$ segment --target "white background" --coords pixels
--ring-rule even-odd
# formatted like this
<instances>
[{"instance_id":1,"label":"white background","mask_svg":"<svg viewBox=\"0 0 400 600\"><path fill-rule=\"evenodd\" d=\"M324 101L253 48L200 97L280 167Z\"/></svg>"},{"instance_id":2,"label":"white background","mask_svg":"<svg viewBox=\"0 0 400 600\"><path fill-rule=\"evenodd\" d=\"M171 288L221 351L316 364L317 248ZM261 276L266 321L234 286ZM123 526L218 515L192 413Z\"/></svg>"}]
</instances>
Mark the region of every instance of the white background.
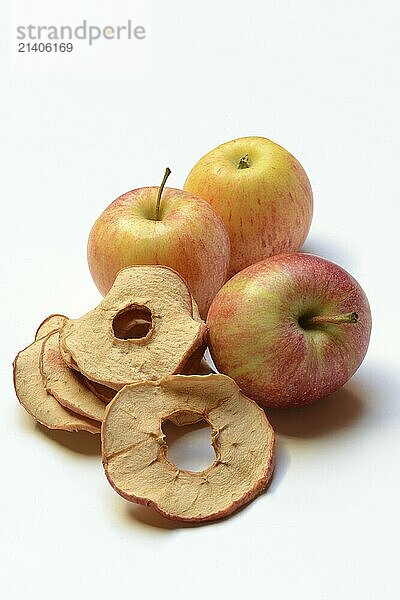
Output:
<instances>
[{"instance_id":1,"label":"white background","mask_svg":"<svg viewBox=\"0 0 400 600\"><path fill-rule=\"evenodd\" d=\"M400 483L399 313L400 91L400 9L397 1L315 0L165 2L153 1L151 35L153 68L149 74L125 76L7 75L7 32L2 34L1 137L1 355L1 520L0 593L4 599L133 598L228 598L269 597L274 599L341 600L398 599L400 592L398 575ZM374 324L369 354L357 374L342 390L308 409L269 414L278 434L276 474L268 491L246 508L225 521L201 527L180 527L118 497L106 482L99 457L98 441L90 436L46 432L34 424L17 403L12 387L11 362L17 351L29 343L40 320L54 311L77 317L98 303L99 295L89 275L85 254L87 236L94 219L113 198L133 187L158 184L167 165L172 168L171 186L181 186L191 166L201 155L222 141L250 134L265 135L285 146L301 161L310 176L315 196L315 216L306 248L341 264L359 280L370 299Z\"/></svg>"}]
</instances>

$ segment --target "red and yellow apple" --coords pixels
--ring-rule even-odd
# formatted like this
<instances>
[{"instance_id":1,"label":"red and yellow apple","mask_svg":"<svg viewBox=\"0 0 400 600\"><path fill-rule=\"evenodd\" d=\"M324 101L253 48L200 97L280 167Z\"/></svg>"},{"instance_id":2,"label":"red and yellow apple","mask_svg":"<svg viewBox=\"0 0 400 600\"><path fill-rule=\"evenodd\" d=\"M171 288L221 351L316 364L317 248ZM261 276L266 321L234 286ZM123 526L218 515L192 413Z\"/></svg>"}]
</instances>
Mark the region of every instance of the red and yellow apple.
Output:
<instances>
[{"instance_id":1,"label":"red and yellow apple","mask_svg":"<svg viewBox=\"0 0 400 600\"><path fill-rule=\"evenodd\" d=\"M158 187L144 187L127 192L110 204L96 221L90 233L87 252L90 271L99 290L104 296L111 287L119 270L127 266L155 264L168 266L177 271L186 281L199 307L201 316L205 318L209 305L217 292L226 280L230 253L229 238L221 218L216 213L205 201L190 193L171 188L163 188L170 171L167 169L162 185Z\"/></svg>"},{"instance_id":2,"label":"red and yellow apple","mask_svg":"<svg viewBox=\"0 0 400 600\"><path fill-rule=\"evenodd\" d=\"M306 174L300 163L286 149L263 137L244 137L225 143L210 151L197 162L186 179L184 189L206 200L222 218L228 231L231 244L231 257L229 271L231 275L256 262L275 254L298 251L306 238L311 224L313 207L313 199L311 187Z\"/></svg>"},{"instance_id":3,"label":"red and yellow apple","mask_svg":"<svg viewBox=\"0 0 400 600\"><path fill-rule=\"evenodd\" d=\"M367 351L371 328L371 314L367 298L357 281L341 267L327 260L310 254L294 253L275 256L248 267L228 281L212 302L207 319L211 355L219 371L232 377L244 393L262 405L272 407L284 407L309 404L337 390L351 377L360 365Z\"/></svg>"}]
</instances>

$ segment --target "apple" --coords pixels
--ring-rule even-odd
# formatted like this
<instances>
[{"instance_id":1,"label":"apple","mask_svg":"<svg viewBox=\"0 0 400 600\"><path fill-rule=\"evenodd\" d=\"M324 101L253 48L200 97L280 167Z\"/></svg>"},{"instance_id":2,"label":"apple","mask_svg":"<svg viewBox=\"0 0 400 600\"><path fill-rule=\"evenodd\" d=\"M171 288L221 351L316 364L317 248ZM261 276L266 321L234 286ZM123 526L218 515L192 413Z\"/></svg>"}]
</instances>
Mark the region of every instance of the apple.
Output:
<instances>
[{"instance_id":1,"label":"apple","mask_svg":"<svg viewBox=\"0 0 400 600\"><path fill-rule=\"evenodd\" d=\"M275 254L298 251L306 238L311 224L313 207L313 199L311 187L305 171L297 160L286 149L263 137L243 137L223 144L212 150L198 161L190 172L183 189L199 196L208 202L222 218L228 231L231 244L230 276L250 265Z\"/></svg>"},{"instance_id":2,"label":"apple","mask_svg":"<svg viewBox=\"0 0 400 600\"><path fill-rule=\"evenodd\" d=\"M226 280L230 253L229 238L222 220L207 203L193 194L172 188L164 188L170 170L167 168L161 187L145 187L132 190L119 197L108 206L95 222L89 236L87 253L89 266L92 277L100 292L104 295L109 291L117 274L122 268L135 265L165 265L177 271L186 281L199 307L203 319L214 296Z\"/></svg>"},{"instance_id":3,"label":"apple","mask_svg":"<svg viewBox=\"0 0 400 600\"><path fill-rule=\"evenodd\" d=\"M371 314L367 298L357 281L341 267L320 257L309 254L294 253L274 256L244 269L225 284L212 302L207 319L211 355L219 371L232 377L244 393L262 405L270 407L284 407L309 404L337 390L351 377L360 365L367 351L371 328Z\"/></svg>"}]
</instances>

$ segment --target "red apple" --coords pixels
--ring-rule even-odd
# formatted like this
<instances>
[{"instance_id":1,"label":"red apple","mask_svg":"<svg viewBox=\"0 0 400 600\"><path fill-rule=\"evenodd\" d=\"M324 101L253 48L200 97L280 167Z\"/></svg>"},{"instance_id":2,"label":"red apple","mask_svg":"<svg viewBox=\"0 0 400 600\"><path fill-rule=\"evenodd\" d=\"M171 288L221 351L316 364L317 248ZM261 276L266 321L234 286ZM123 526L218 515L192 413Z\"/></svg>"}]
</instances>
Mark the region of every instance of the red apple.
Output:
<instances>
[{"instance_id":1,"label":"red apple","mask_svg":"<svg viewBox=\"0 0 400 600\"><path fill-rule=\"evenodd\" d=\"M168 168L161 187L144 187L127 192L109 205L96 221L90 233L88 244L88 263L93 278L100 292L105 295L111 287L119 270L127 266L155 264L168 266L177 271L186 281L199 307L201 315L205 317L209 306L216 293L226 280L230 253L230 247L228 235L221 219L206 202L190 193L171 188L164 188L165 182L170 172Z\"/></svg>"},{"instance_id":2,"label":"red apple","mask_svg":"<svg viewBox=\"0 0 400 600\"><path fill-rule=\"evenodd\" d=\"M284 407L309 404L337 390L351 377L360 365L367 351L371 328L371 314L367 298L357 281L341 267L320 257L308 254L292 253L272 257L247 268L229 280L216 296L209 310L207 321L211 354L218 369L235 380L244 393L263 405L273 407Z\"/></svg>"},{"instance_id":3,"label":"red apple","mask_svg":"<svg viewBox=\"0 0 400 600\"><path fill-rule=\"evenodd\" d=\"M231 257L229 271L231 275L256 262L275 254L298 251L307 237L312 218L313 200L311 187L306 174L300 163L286 150L277 144L263 137L244 137L222 144L201 158L191 170L184 185L185 190L199 196L208 202L223 219L229 234L231 245Z\"/></svg>"}]
</instances>

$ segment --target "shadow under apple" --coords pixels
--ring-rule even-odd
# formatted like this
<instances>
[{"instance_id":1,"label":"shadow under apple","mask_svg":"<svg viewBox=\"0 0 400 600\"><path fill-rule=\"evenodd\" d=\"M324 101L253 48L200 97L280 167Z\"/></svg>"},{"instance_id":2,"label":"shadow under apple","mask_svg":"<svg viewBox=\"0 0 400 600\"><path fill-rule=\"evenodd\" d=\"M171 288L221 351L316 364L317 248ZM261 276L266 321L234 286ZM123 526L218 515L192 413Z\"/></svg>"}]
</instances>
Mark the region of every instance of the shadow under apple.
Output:
<instances>
[{"instance_id":1,"label":"shadow under apple","mask_svg":"<svg viewBox=\"0 0 400 600\"><path fill-rule=\"evenodd\" d=\"M358 392L355 384L349 383L334 393L308 406L282 409L264 409L275 431L281 435L292 437L312 438L327 435L337 430L350 427L362 416L364 409L364 404Z\"/></svg>"}]
</instances>

